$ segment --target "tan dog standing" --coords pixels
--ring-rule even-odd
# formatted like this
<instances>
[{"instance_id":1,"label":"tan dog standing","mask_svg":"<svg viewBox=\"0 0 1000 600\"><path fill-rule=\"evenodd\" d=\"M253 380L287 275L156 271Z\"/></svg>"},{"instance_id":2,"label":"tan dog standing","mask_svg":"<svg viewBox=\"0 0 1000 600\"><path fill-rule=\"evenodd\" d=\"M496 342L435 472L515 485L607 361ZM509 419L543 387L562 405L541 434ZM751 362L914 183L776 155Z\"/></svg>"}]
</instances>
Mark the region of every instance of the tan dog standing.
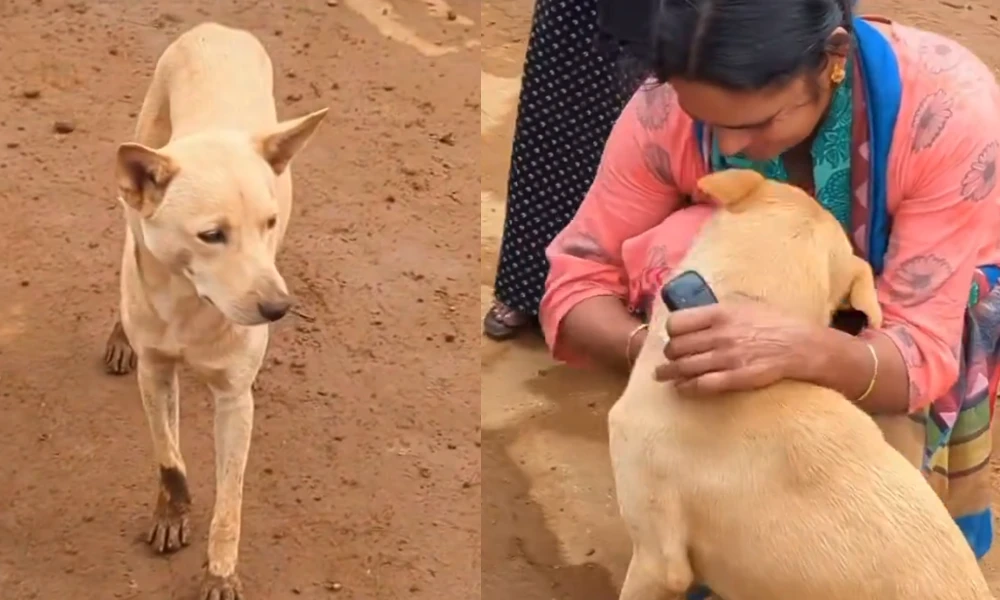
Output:
<instances>
[{"instance_id":1,"label":"tan dog standing","mask_svg":"<svg viewBox=\"0 0 1000 600\"><path fill-rule=\"evenodd\" d=\"M273 75L270 57L252 34L206 22L181 35L161 56L140 112L134 142L120 145L117 155L117 190L125 211L127 230L121 269L121 321L110 338L107 359L127 371L133 347L136 355L138 380L160 474L159 494L148 542L160 553L173 552L188 544L190 499L179 439L178 368L187 363L208 386L215 402L216 499L209 535L207 572L201 596L207 600L232 600L244 597L236 570L240 535L243 480L250 443L254 408L251 388L268 344L268 322L279 320L292 306L286 283L276 268L275 256L289 221L292 197L289 162L307 143L328 110L278 123L273 96Z\"/></svg>"},{"instance_id":2,"label":"tan dog standing","mask_svg":"<svg viewBox=\"0 0 1000 600\"><path fill-rule=\"evenodd\" d=\"M837 392L806 383L785 381L756 392L736 393L714 398L688 398L652 378L666 340L666 306L657 298L647 338L625 391L609 414L610 446L620 509L633 541L633 553L620 600L680 600L694 581L706 584L723 600L981 600L992 597L972 551L961 532L920 472L888 444L872 419ZM742 295L761 299L789 313L825 327L844 298L867 315L874 328L882 322L870 267L855 255L839 223L802 190L765 179L753 171L729 170L703 177L698 187L722 206L704 227L679 270L699 271L723 303Z\"/></svg>"}]
</instances>

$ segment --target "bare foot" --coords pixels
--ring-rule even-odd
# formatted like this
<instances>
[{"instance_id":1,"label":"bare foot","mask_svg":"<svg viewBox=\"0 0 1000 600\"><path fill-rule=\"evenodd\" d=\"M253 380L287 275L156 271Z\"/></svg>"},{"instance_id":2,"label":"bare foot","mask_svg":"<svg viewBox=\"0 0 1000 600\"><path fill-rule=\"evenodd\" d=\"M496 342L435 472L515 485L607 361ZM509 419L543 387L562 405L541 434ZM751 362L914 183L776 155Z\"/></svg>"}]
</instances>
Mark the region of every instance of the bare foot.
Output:
<instances>
[{"instance_id":1,"label":"bare foot","mask_svg":"<svg viewBox=\"0 0 1000 600\"><path fill-rule=\"evenodd\" d=\"M119 320L115 322L106 344L105 362L107 373L115 375L123 375L129 373L137 366L137 356L130 344Z\"/></svg>"},{"instance_id":2,"label":"bare foot","mask_svg":"<svg viewBox=\"0 0 1000 600\"><path fill-rule=\"evenodd\" d=\"M202 584L199 600L245 600L242 584L238 576L234 574L224 578L205 573L205 578Z\"/></svg>"},{"instance_id":3,"label":"bare foot","mask_svg":"<svg viewBox=\"0 0 1000 600\"><path fill-rule=\"evenodd\" d=\"M152 526L148 536L148 542L155 552L162 554L175 552L188 545L190 536L189 517L191 502L185 475L175 468L160 467L160 488Z\"/></svg>"}]
</instances>

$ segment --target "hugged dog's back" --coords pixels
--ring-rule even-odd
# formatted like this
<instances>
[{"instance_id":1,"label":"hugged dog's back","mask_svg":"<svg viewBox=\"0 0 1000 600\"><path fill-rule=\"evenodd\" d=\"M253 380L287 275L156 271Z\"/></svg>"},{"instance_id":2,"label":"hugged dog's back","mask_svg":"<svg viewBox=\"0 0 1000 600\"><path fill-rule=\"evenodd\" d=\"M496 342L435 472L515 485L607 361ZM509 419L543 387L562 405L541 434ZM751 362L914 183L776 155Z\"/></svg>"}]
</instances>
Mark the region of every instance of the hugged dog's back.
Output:
<instances>
[{"instance_id":1,"label":"hugged dog's back","mask_svg":"<svg viewBox=\"0 0 1000 600\"><path fill-rule=\"evenodd\" d=\"M784 597L820 600L873 600L927 598L927 590L941 591L934 599L987 598L985 586L969 546L921 474L887 444L873 421L836 392L799 382L781 382L765 393L734 394L724 399L683 399L674 397L672 388L654 383L647 370L645 377L635 377L608 419L619 503L635 544L635 557L659 578L684 569L670 566L678 560L690 560L691 579L682 583L705 582L725 600L764 600ZM941 555L961 557L941 573L933 569Z\"/></svg>"}]
</instances>

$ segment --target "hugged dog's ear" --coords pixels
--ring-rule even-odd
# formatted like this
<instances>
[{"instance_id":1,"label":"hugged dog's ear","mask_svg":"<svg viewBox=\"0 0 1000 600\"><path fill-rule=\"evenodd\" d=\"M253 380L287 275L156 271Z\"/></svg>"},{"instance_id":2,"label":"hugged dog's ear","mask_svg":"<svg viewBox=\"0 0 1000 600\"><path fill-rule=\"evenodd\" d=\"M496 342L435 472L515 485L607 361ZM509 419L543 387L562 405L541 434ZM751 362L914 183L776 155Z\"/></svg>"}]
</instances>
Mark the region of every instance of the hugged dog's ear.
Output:
<instances>
[{"instance_id":1,"label":"hugged dog's ear","mask_svg":"<svg viewBox=\"0 0 1000 600\"><path fill-rule=\"evenodd\" d=\"M327 114L329 108L325 108L303 117L287 120L278 124L274 130L258 135L255 139L260 153L271 166L275 174L281 174L287 167L294 156L303 149L315 132L317 127Z\"/></svg>"},{"instance_id":2,"label":"hugged dog's ear","mask_svg":"<svg viewBox=\"0 0 1000 600\"><path fill-rule=\"evenodd\" d=\"M847 299L850 305L855 309L865 314L870 328L876 329L881 327L883 319L883 313L877 297L875 284L871 267L865 260L857 256L852 256L852 270L851 281Z\"/></svg>"},{"instance_id":3,"label":"hugged dog's ear","mask_svg":"<svg viewBox=\"0 0 1000 600\"><path fill-rule=\"evenodd\" d=\"M125 143L120 145L117 151L116 168L116 177L119 196L128 206L146 215L150 214L161 202L167 186L179 171L179 167L170 157L144 145L136 143Z\"/></svg>"},{"instance_id":4,"label":"hugged dog's ear","mask_svg":"<svg viewBox=\"0 0 1000 600\"><path fill-rule=\"evenodd\" d=\"M729 210L737 210L738 205L743 201L751 197L754 191L765 182L765 178L756 171L748 169L728 169L706 175L699 179L696 185L698 192L720 206L724 207Z\"/></svg>"}]
</instances>

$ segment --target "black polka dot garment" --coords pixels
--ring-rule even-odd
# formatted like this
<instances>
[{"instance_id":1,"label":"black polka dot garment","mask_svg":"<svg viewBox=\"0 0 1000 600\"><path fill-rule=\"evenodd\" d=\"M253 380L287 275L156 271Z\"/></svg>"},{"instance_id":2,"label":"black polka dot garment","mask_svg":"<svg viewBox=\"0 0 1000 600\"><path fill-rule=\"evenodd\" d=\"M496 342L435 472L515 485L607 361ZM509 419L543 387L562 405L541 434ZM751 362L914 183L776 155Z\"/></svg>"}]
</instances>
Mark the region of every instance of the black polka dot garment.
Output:
<instances>
[{"instance_id":1,"label":"black polka dot garment","mask_svg":"<svg viewBox=\"0 0 1000 600\"><path fill-rule=\"evenodd\" d=\"M597 9L596 0L537 0L526 57L520 95L508 185L506 217L495 284L495 297L508 307L533 316L537 315L548 270L545 249L551 241L571 220L581 203L597 170L604 145L613 125L638 83L635 77L627 77L614 53L598 42Z\"/></svg>"}]
</instances>

